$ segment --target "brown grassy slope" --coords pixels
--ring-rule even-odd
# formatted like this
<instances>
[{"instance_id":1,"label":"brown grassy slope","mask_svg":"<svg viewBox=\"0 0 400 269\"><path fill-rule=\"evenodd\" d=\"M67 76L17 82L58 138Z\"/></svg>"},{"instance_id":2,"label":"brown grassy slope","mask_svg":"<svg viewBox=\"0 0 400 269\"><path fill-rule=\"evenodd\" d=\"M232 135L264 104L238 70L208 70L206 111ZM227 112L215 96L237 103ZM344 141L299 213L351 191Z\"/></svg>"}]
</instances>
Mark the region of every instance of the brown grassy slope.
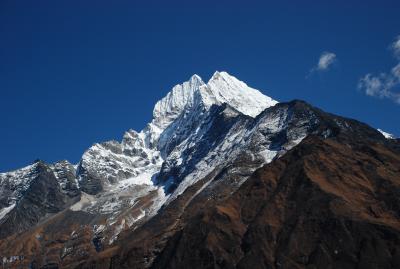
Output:
<instances>
[{"instance_id":1,"label":"brown grassy slope","mask_svg":"<svg viewBox=\"0 0 400 269\"><path fill-rule=\"evenodd\" d=\"M231 197L219 205L200 213L170 239L166 247L153 264L152 268L400 268L400 153L381 143L361 142L342 137L324 140L314 137L309 137L298 146L283 157L260 169Z\"/></svg>"}]
</instances>

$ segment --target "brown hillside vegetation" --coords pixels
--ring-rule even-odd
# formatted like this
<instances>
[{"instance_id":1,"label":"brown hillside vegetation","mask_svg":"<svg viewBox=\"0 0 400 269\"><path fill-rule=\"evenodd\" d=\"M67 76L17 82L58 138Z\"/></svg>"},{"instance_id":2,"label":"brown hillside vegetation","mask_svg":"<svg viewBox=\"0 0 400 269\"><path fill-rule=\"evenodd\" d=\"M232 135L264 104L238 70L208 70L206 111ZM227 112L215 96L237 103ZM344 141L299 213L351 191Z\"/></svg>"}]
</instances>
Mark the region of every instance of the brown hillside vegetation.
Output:
<instances>
[{"instance_id":1,"label":"brown hillside vegetation","mask_svg":"<svg viewBox=\"0 0 400 269\"><path fill-rule=\"evenodd\" d=\"M309 137L298 146L283 157L260 169L235 193L229 198L215 206L200 211L181 228L168 235L168 241L151 266L153 268L400 268L400 155L396 148L379 143L356 141L340 136L336 138L323 140L316 137ZM130 251L113 258L112 266L130 269L141 257L137 256L138 252ZM147 246L156 245L156 242L141 242ZM148 237L150 241L157 238Z\"/></svg>"}]
</instances>

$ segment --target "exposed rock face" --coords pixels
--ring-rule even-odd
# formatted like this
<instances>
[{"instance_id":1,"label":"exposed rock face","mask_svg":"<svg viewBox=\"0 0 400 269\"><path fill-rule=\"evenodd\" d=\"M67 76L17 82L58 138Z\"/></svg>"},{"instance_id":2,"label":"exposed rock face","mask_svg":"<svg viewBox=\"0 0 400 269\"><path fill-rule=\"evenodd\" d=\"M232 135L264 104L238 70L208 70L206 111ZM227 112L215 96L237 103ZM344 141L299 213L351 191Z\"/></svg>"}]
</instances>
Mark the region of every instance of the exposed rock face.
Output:
<instances>
[{"instance_id":1,"label":"exposed rock face","mask_svg":"<svg viewBox=\"0 0 400 269\"><path fill-rule=\"evenodd\" d=\"M84 153L77 168L65 161L50 165L40 162L16 171L0 174L0 264L7 267L56 268L247 268L362 268L371 263L373 268L389 268L398 264L399 226L400 143L395 139L387 139L378 131L360 122L326 113L301 101L279 103L224 72L218 72L205 84L196 74L189 81L177 86L155 105L152 121L140 132L130 130L125 133L121 142L111 141L95 144Z\"/></svg>"},{"instance_id":2,"label":"exposed rock face","mask_svg":"<svg viewBox=\"0 0 400 269\"><path fill-rule=\"evenodd\" d=\"M58 163L53 166L49 166L40 161L26 169L25 174L20 177L29 179L26 186L20 185L13 186L15 183L12 173L3 177L4 184L1 185L4 192L11 192L14 188L14 196L9 196L10 204L8 207L12 207L7 216L0 221L0 239L12 234L24 231L35 225L45 216L56 213L64 209L66 206L76 202L79 195L79 191L73 183L75 180L73 167L69 163L65 162Z\"/></svg>"},{"instance_id":3,"label":"exposed rock face","mask_svg":"<svg viewBox=\"0 0 400 269\"><path fill-rule=\"evenodd\" d=\"M60 186L61 190L62 193L67 195L70 198L74 198L80 195L80 187L76 178L76 170L74 166L67 161L64 160L56 163L52 165L50 165L51 170L53 170L53 172Z\"/></svg>"}]
</instances>

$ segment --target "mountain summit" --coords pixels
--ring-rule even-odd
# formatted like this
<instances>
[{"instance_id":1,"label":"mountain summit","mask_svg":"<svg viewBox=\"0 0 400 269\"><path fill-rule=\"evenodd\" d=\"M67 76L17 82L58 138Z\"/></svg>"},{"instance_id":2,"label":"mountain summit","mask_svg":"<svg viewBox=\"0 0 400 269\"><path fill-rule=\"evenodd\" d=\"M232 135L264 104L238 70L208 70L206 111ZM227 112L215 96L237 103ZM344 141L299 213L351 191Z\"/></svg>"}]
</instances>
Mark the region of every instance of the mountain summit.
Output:
<instances>
[{"instance_id":1,"label":"mountain summit","mask_svg":"<svg viewBox=\"0 0 400 269\"><path fill-rule=\"evenodd\" d=\"M128 130L121 141L109 141L95 144L85 151L77 166L65 161L49 164L39 161L27 167L0 175L0 261L3 267L58 268L188 268L283 268L312 266L339 267L345 263L360 267L369 260L379 265L397 264L400 251L398 197L400 186L398 179L400 163L400 142L396 139L388 139L378 131L360 122L326 113L302 101L279 103L225 72L215 72L207 83L195 74L186 82L177 85L162 99L155 104L152 121L141 131ZM325 235L333 230L346 246L332 243L332 238ZM307 217L318 218L311 222Z\"/></svg>"},{"instance_id":2,"label":"mountain summit","mask_svg":"<svg viewBox=\"0 0 400 269\"><path fill-rule=\"evenodd\" d=\"M213 105L218 105L226 103L242 113L249 116L254 117L268 107L275 105L276 101L264 95L259 91L248 86L243 82L225 72L220 72L216 71L206 85L198 75L193 75L190 80L181 84L175 86L164 98L157 102L153 112L153 121L156 126L164 127L173 121L185 109L190 109L197 105L202 105L206 108L210 108Z\"/></svg>"}]
</instances>

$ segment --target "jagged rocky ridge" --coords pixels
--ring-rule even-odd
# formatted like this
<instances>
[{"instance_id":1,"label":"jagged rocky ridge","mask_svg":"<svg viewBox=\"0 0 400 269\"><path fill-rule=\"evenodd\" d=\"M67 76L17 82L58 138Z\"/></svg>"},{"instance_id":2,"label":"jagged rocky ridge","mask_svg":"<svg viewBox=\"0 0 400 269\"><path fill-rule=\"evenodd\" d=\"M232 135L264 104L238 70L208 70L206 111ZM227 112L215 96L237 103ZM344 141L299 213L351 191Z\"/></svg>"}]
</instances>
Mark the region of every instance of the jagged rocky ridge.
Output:
<instances>
[{"instance_id":1,"label":"jagged rocky ridge","mask_svg":"<svg viewBox=\"0 0 400 269\"><path fill-rule=\"evenodd\" d=\"M256 169L283 155L307 137L314 136L324 140L334 138L344 133L356 139L385 143L396 146L396 140L387 140L377 131L359 122L324 113L300 101L279 104L224 72L216 72L207 84L195 75L187 82L176 86L154 108L152 121L139 133L133 130L126 131L121 142L111 141L94 145L86 151L76 168L66 161L50 165L39 162L17 171L0 174L0 239L0 248L4 263L8 266L24 264L32 267L51 266L74 267L92 257L109 257L124 258L124 252L133 257L133 265L128 267L142 268L159 265L164 258L156 254L170 244L177 227L183 227L202 207L203 203L213 205L231 197ZM132 246L131 238L140 246L141 238L149 247ZM15 245L15 239L24 243ZM120 249L123 244L132 247ZM113 263L125 266L123 261ZM154 234L163 234L160 239Z\"/></svg>"}]
</instances>

